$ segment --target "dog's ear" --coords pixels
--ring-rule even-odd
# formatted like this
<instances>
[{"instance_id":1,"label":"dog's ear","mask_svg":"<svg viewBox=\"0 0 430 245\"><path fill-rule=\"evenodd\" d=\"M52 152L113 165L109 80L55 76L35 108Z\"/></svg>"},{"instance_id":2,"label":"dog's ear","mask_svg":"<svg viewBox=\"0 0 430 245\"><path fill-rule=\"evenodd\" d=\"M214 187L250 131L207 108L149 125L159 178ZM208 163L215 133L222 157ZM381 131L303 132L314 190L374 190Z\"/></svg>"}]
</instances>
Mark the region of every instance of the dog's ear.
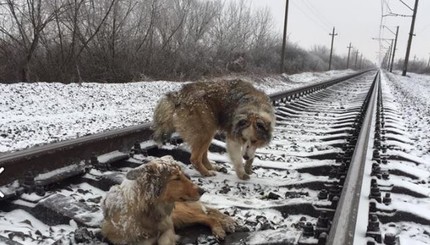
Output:
<instances>
[{"instance_id":1,"label":"dog's ear","mask_svg":"<svg viewBox=\"0 0 430 245\"><path fill-rule=\"evenodd\" d=\"M126 178L129 180L136 180L141 173L142 171L142 169L134 169L130 170L128 173L127 171Z\"/></svg>"},{"instance_id":2,"label":"dog's ear","mask_svg":"<svg viewBox=\"0 0 430 245\"><path fill-rule=\"evenodd\" d=\"M142 176L144 172L151 172L151 169L153 172L153 168L152 167L148 165L143 165L145 166L140 166L131 170L128 173L127 171L126 178L129 180L135 180L139 178L139 176Z\"/></svg>"}]
</instances>

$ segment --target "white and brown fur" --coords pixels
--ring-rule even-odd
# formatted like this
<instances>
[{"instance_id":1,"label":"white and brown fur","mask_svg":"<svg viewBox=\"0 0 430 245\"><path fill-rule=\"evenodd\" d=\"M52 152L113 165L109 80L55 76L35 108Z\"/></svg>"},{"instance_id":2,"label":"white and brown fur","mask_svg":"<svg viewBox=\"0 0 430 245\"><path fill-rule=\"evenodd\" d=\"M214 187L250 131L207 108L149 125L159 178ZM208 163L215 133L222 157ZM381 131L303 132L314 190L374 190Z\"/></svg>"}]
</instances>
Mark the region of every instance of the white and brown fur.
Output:
<instances>
[{"instance_id":1,"label":"white and brown fur","mask_svg":"<svg viewBox=\"0 0 430 245\"><path fill-rule=\"evenodd\" d=\"M128 172L126 178L122 183L111 188L102 202L102 208L104 216L104 220L102 224L102 234L111 242L115 244L170 245L174 245L176 241L176 237L173 222L171 216L175 201L198 201L203 191L186 177L178 166L170 156L166 156L152 161Z\"/></svg>"},{"instance_id":2,"label":"white and brown fur","mask_svg":"<svg viewBox=\"0 0 430 245\"><path fill-rule=\"evenodd\" d=\"M256 89L249 83L242 80L224 80L215 82L197 82L184 85L180 91L168 93L161 99L156 107L153 118L154 140L160 144L169 139L172 133L176 131L191 148L191 162L198 171L204 176L215 176L214 168L208 159L207 152L213 138L218 130L226 132L227 150L237 175L241 179L248 179L252 171L252 162L257 148L265 146L270 142L275 122L274 110L268 96L263 92ZM242 159L246 160L245 167Z\"/></svg>"}]
</instances>

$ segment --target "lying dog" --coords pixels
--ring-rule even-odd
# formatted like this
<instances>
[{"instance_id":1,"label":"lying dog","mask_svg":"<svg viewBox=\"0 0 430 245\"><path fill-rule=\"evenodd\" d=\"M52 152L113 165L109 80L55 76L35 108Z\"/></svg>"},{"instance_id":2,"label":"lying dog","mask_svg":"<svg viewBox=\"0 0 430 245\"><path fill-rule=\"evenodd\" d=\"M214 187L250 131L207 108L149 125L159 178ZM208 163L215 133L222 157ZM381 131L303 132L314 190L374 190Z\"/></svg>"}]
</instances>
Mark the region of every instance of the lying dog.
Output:
<instances>
[{"instance_id":1,"label":"lying dog","mask_svg":"<svg viewBox=\"0 0 430 245\"><path fill-rule=\"evenodd\" d=\"M179 166L171 162L175 161L169 156L154 160L147 164L143 165L128 172L124 181L120 185L114 186L110 189L102 203L102 207L104 216L104 221L102 225L102 235L115 244L142 244L149 245L153 244L164 245L174 245L176 241L176 236L174 231L174 227L171 215L175 201L197 201L203 193L203 190L193 183L184 175Z\"/></svg>"},{"instance_id":2,"label":"lying dog","mask_svg":"<svg viewBox=\"0 0 430 245\"><path fill-rule=\"evenodd\" d=\"M275 122L274 110L268 96L263 92L256 89L249 83L242 80L232 80L230 81L206 82L199 82L187 84L179 91L169 93L161 99L155 109L153 118L154 140L160 144L169 139L172 133L176 131L191 147L191 162L198 171L204 176L215 176L214 168L208 159L207 152L215 133L219 130L226 132L227 150L237 175L241 179L248 179L252 171L252 163L256 149L265 146L270 142ZM245 169L242 160L242 156L246 161Z\"/></svg>"}]
</instances>

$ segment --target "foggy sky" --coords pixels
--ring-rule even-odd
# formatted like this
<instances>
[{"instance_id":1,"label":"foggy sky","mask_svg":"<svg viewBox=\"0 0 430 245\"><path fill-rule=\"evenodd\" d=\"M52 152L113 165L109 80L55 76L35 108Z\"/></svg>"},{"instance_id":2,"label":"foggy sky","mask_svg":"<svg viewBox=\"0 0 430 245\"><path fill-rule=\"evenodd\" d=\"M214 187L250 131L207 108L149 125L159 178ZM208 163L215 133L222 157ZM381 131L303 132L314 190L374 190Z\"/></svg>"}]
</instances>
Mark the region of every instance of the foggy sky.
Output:
<instances>
[{"instance_id":1,"label":"foggy sky","mask_svg":"<svg viewBox=\"0 0 430 245\"><path fill-rule=\"evenodd\" d=\"M289 40L306 49L310 49L315 45L323 45L330 48L332 27L335 26L337 35L334 41L334 53L342 55L346 55L348 51L347 47L349 43L368 59L374 62L378 62L379 42L371 38L379 38L382 10L381 6L383 1L388 3L392 12L405 15L412 15L412 11L398 0L290 0L287 30ZM419 0L418 9L414 32L416 35L412 41L410 60L417 59L428 61L430 53L430 0ZM399 35L395 58L405 57L407 43L412 17L384 17L382 23L394 32L399 24ZM251 2L253 8L267 6L270 10L274 19L274 31L282 34L286 0L247 0ZM381 38L392 39L396 37L387 28L382 28ZM381 41L383 53L391 41ZM413 8L415 0L402 0ZM385 4L383 13L387 14L389 10Z\"/></svg>"}]
</instances>

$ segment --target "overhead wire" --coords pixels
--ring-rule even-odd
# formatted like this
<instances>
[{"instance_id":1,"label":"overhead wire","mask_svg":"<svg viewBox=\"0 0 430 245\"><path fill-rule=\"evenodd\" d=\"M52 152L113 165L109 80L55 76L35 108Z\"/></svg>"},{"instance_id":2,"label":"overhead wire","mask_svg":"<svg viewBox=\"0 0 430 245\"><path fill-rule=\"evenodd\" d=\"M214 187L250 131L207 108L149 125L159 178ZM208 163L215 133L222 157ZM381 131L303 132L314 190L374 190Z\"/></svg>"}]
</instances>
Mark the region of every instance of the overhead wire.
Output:
<instances>
[{"instance_id":1,"label":"overhead wire","mask_svg":"<svg viewBox=\"0 0 430 245\"><path fill-rule=\"evenodd\" d=\"M298 10L311 21L314 23L325 32L330 32L330 27L328 27L326 26L315 17L313 15L309 15L305 10L304 11L300 5L298 5L296 1L292 1L293 4L297 9Z\"/></svg>"},{"instance_id":2,"label":"overhead wire","mask_svg":"<svg viewBox=\"0 0 430 245\"><path fill-rule=\"evenodd\" d=\"M319 18L325 25L330 27L335 25L321 13L309 0L303 0L303 2L309 10L315 14L315 16Z\"/></svg>"}]
</instances>

